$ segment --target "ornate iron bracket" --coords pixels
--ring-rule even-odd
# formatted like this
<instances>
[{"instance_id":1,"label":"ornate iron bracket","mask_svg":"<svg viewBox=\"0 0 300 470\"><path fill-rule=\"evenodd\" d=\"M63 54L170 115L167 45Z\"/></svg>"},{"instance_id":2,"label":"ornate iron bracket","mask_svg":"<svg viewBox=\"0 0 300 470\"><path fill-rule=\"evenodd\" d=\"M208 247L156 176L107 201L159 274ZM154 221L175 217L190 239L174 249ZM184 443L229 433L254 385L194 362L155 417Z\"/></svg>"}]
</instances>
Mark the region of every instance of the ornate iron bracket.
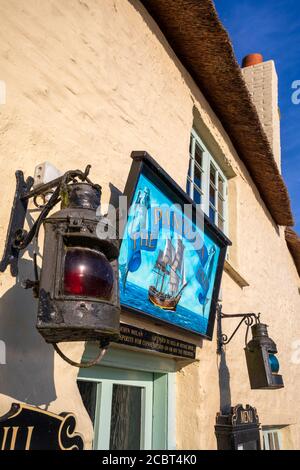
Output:
<instances>
[{"instance_id":1,"label":"ornate iron bracket","mask_svg":"<svg viewBox=\"0 0 300 470\"><path fill-rule=\"evenodd\" d=\"M61 199L61 194L64 194L64 188L69 182L78 180L90 182L88 175L91 167L89 164L84 171L76 170L68 171L62 176L38 187L31 190L34 180L31 176L25 182L23 172L19 170L16 173L16 187L7 234L3 256L0 262L0 272L4 272L10 264L11 275L15 277L18 275L18 259L21 250L25 249L34 238L38 236L39 229L43 221L51 210ZM27 210L28 202L31 197L34 200L36 205L41 211L39 216L29 231L23 229ZM47 203L42 206L37 206L36 202L36 198L41 195L48 193L55 188L55 190ZM24 288L36 287L36 281L25 282ZM34 282L34 286L30 284Z\"/></svg>"},{"instance_id":2,"label":"ornate iron bracket","mask_svg":"<svg viewBox=\"0 0 300 470\"><path fill-rule=\"evenodd\" d=\"M7 234L3 257L0 263L0 271L4 272L10 263L10 267L12 276L17 276L18 272L18 264L19 250L17 245L18 243L18 237L20 237L22 233L27 210L28 201L25 197L30 191L34 181L32 177L30 177L25 181L23 171L16 171L15 175L16 177L16 187Z\"/></svg>"},{"instance_id":3,"label":"ornate iron bracket","mask_svg":"<svg viewBox=\"0 0 300 470\"><path fill-rule=\"evenodd\" d=\"M260 313L257 314L255 313L227 314L222 312L222 305L219 304L217 307L218 334L217 340L218 344L217 349L217 353L221 354L225 345L229 344L243 323L247 326L245 337L245 345L247 344L247 340L249 329L254 323L260 323ZM222 332L222 320L229 318L242 318L233 332L230 337Z\"/></svg>"}]
</instances>

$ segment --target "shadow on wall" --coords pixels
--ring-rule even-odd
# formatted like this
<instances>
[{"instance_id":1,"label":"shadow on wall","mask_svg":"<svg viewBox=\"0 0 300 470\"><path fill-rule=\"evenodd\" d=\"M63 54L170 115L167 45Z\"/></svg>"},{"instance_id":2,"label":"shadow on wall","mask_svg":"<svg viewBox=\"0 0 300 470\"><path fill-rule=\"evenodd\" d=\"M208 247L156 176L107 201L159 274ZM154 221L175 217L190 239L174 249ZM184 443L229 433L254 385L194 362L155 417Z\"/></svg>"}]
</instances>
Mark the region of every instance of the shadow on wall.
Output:
<instances>
[{"instance_id":1,"label":"shadow on wall","mask_svg":"<svg viewBox=\"0 0 300 470\"><path fill-rule=\"evenodd\" d=\"M224 349L219 356L220 359L218 372L219 374L219 380L220 402L220 410L222 414L229 414L231 409L231 399L230 378L230 374L229 369L226 362L226 355ZM221 337L222 333L221 322L218 318L217 325L217 338Z\"/></svg>"},{"instance_id":2,"label":"shadow on wall","mask_svg":"<svg viewBox=\"0 0 300 470\"><path fill-rule=\"evenodd\" d=\"M0 394L8 395L16 400L37 406L47 404L56 399L56 394L54 382L54 350L52 346L47 344L35 328L37 313L37 301L33 296L31 290L26 290L21 287L22 280L31 279L33 271L32 260L19 260L19 275L15 286L5 292L0 301L0 338L5 342L6 350L6 365L0 365Z\"/></svg>"},{"instance_id":3,"label":"shadow on wall","mask_svg":"<svg viewBox=\"0 0 300 470\"><path fill-rule=\"evenodd\" d=\"M230 379L230 375L228 367L226 361L226 355L223 350L220 356L219 371L219 378L220 400L220 411L224 414L229 414L231 409L231 400Z\"/></svg>"}]
</instances>

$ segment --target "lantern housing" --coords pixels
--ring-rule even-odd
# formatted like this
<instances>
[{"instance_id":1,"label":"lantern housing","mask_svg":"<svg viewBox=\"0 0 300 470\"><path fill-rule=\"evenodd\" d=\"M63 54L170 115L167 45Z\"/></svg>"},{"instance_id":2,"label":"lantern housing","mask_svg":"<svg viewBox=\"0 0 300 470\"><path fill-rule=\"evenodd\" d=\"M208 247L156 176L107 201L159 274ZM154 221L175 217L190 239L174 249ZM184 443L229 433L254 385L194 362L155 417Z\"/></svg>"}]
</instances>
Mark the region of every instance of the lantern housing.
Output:
<instances>
[{"instance_id":1,"label":"lantern housing","mask_svg":"<svg viewBox=\"0 0 300 470\"><path fill-rule=\"evenodd\" d=\"M284 387L282 376L278 374L279 370L279 362L276 355L277 353L277 347L274 341L268 336L267 325L258 322L251 327L253 339L248 342L245 348L245 352L251 389L278 389Z\"/></svg>"},{"instance_id":2,"label":"lantern housing","mask_svg":"<svg viewBox=\"0 0 300 470\"><path fill-rule=\"evenodd\" d=\"M119 243L116 237L116 228L109 223L107 217L97 215L100 208L101 187L92 183L88 177L91 166L87 165L85 171L71 170L52 180L39 173L36 182L31 176L25 180L22 170L16 171L16 187L3 255L0 261L0 272L4 272L9 265L12 276L17 276L20 253L34 240L32 253L34 280L27 279L22 282L22 288L33 288L33 295L39 299L38 310L37 329L48 343L52 343L57 353L70 364L77 367L91 367L103 357L110 341L119 339L119 324L120 310L118 276ZM95 340L99 342L98 356L88 363L77 363L66 357L56 343L66 341L88 341ZM27 232L24 227L29 199L32 200L40 214ZM43 223L45 230L43 257L40 277L37 262L37 253L39 230ZM48 217L49 212L61 201L61 210ZM37 166L40 173L45 168L46 164Z\"/></svg>"},{"instance_id":3,"label":"lantern housing","mask_svg":"<svg viewBox=\"0 0 300 470\"><path fill-rule=\"evenodd\" d=\"M99 186L83 182L66 185L62 201L62 209L44 220L45 237L44 242L43 261L40 279L37 329L47 342L53 343L65 341L113 340L118 338L120 309L118 287L118 241L109 238L113 232L105 217L96 217L96 211L100 204L101 192ZM97 235L97 231L102 234L100 239Z\"/></svg>"}]
</instances>

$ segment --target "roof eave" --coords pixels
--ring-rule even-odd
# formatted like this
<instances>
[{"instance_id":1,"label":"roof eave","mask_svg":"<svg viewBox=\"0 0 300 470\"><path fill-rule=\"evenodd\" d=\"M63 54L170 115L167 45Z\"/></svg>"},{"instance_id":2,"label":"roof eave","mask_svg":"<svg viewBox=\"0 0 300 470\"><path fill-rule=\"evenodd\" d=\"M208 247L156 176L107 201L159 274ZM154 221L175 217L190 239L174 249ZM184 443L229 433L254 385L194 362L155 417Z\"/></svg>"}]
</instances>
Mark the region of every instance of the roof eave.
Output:
<instances>
[{"instance_id":1,"label":"roof eave","mask_svg":"<svg viewBox=\"0 0 300 470\"><path fill-rule=\"evenodd\" d=\"M286 228L285 232L285 236L288 247L293 258L299 275L300 277L300 238L294 230L290 228Z\"/></svg>"}]
</instances>

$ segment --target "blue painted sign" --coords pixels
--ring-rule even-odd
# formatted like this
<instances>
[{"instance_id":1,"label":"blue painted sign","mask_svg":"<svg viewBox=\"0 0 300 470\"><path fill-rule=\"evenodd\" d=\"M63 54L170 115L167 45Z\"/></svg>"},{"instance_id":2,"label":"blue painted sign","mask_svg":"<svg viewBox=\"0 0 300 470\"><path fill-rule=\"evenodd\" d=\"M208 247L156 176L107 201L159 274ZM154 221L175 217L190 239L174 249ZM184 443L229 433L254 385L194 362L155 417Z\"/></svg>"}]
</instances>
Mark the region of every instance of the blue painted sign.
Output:
<instances>
[{"instance_id":1,"label":"blue painted sign","mask_svg":"<svg viewBox=\"0 0 300 470\"><path fill-rule=\"evenodd\" d=\"M201 335L210 337L212 302L217 293L214 288L220 262L221 247L220 242L211 232L205 230L205 223L197 225L193 219L184 213L184 205L192 202L185 200L179 201L178 196L171 191L175 184L166 174L163 178L160 170L160 177L147 167L148 157L138 173L132 194L127 223L123 236L119 258L120 274L120 293L122 306L153 316L160 320Z\"/></svg>"}]
</instances>

